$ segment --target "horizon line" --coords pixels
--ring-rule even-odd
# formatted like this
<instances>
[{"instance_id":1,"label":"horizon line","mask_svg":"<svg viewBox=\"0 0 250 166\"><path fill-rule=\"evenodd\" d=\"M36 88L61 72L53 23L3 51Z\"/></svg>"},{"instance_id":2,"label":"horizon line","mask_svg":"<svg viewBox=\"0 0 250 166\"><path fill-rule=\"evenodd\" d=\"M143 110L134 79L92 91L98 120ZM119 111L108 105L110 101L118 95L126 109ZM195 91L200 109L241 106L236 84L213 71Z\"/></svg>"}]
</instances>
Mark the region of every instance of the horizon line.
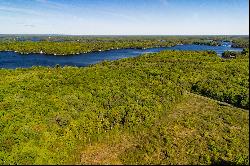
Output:
<instances>
[{"instance_id":1,"label":"horizon line","mask_svg":"<svg viewBox=\"0 0 250 166\"><path fill-rule=\"evenodd\" d=\"M42 34L43 33L39 34L40 33L36 34L16 33L10 34L12 33L7 34L9 33L4 34L6 33L1 34L0 32L0 35L43 35L47 36L45 35L63 36L249 36L249 34L177 34L179 35L175 34L166 34L168 35L164 34L109 34L111 35L103 34L44 34L46 33Z\"/></svg>"}]
</instances>

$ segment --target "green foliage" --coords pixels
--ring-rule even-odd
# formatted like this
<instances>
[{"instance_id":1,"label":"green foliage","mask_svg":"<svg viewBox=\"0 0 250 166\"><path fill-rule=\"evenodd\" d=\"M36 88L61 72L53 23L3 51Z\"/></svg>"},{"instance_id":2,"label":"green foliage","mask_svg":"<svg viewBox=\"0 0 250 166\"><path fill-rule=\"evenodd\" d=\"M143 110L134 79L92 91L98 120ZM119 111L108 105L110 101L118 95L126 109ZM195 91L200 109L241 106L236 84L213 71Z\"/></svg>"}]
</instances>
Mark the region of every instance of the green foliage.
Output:
<instances>
[{"instance_id":1,"label":"green foliage","mask_svg":"<svg viewBox=\"0 0 250 166\"><path fill-rule=\"evenodd\" d=\"M232 51L226 51L222 53L222 57L225 58L236 58L239 54L240 56L240 53Z\"/></svg>"},{"instance_id":2,"label":"green foliage","mask_svg":"<svg viewBox=\"0 0 250 166\"><path fill-rule=\"evenodd\" d=\"M232 47L238 47L245 48L249 48L249 38L237 38L232 41L233 43Z\"/></svg>"},{"instance_id":3,"label":"green foliage","mask_svg":"<svg viewBox=\"0 0 250 166\"><path fill-rule=\"evenodd\" d=\"M192 84L192 91L203 95L209 97L213 98L220 101L229 103L242 108L249 109L249 78L248 80L249 72L248 68L249 66L249 59L235 59L233 60L229 60L223 61L219 63L210 64L210 66L206 67L208 71L202 71L202 73L205 77L196 82Z\"/></svg>"},{"instance_id":4,"label":"green foliage","mask_svg":"<svg viewBox=\"0 0 250 166\"><path fill-rule=\"evenodd\" d=\"M239 59L225 60L218 57L213 52L165 51L160 53L143 55L135 58L124 59L112 62L105 62L85 68L65 67L56 66L55 68L35 67L28 69L18 69L14 70L0 69L0 128L1 132L0 141L0 164L70 164L78 162L82 147L97 141L103 135L112 131L126 130L130 133L136 133L152 127L163 115L168 113L176 104L182 100L186 91L192 91L221 101L225 101L239 107L249 108L248 87L249 68L248 59ZM152 154L161 149L161 144L156 143L158 139L170 143L165 146L170 146L173 138L163 131L162 136L158 136L158 128L155 132L155 138L146 143L148 153ZM185 127L192 128L196 121L180 119ZM228 124L234 125L236 116L230 115L224 117ZM217 147L216 142L207 142L217 156ZM208 122L206 127L214 128L207 118L203 123ZM191 146L188 156L194 151ZM209 155L203 160L210 160ZM245 141L237 140L244 145ZM163 151L167 156L170 152ZM157 160L151 161L158 164ZM231 145L236 148L235 144ZM138 155L142 152L138 151Z\"/></svg>"},{"instance_id":5,"label":"green foliage","mask_svg":"<svg viewBox=\"0 0 250 166\"><path fill-rule=\"evenodd\" d=\"M102 51L114 49L129 48L141 48L160 47L164 47L171 46L175 45L171 42L163 42L155 40L151 41L110 41L100 42L96 41L86 42L78 42L74 41L66 42L56 42L46 41L34 42L30 41L16 42L1 42L0 45L0 51L15 51L22 54L36 53L38 54L42 53L46 54L61 55L67 55L78 54L97 51Z\"/></svg>"},{"instance_id":6,"label":"green foliage","mask_svg":"<svg viewBox=\"0 0 250 166\"><path fill-rule=\"evenodd\" d=\"M249 49L248 48L244 48L243 51L239 52L231 51L226 51L222 53L222 57L225 58L249 58Z\"/></svg>"},{"instance_id":7,"label":"green foliage","mask_svg":"<svg viewBox=\"0 0 250 166\"><path fill-rule=\"evenodd\" d=\"M249 165L249 125L249 114L238 109L222 106L220 106L213 101L208 100L189 93L181 103L177 104L173 110L169 111L167 115L161 118L153 127L142 132L137 133L136 146L127 149L121 156L123 164L140 164L147 165L151 164L164 165L209 165L213 164L218 165Z\"/></svg>"},{"instance_id":8,"label":"green foliage","mask_svg":"<svg viewBox=\"0 0 250 166\"><path fill-rule=\"evenodd\" d=\"M233 47L237 47L248 48L249 46L244 43L248 42L249 38L248 36L45 36L47 35L40 36L32 35L28 36L24 35L4 35L0 37L0 51L15 51L22 54L36 53L38 54L42 53L46 54L59 55L68 55L84 53L96 51L102 51L114 49L129 48L137 48L144 49L142 48L163 47L167 47L174 46L178 44L196 44L217 46L221 44L221 40L226 40L233 41Z\"/></svg>"},{"instance_id":9,"label":"green foliage","mask_svg":"<svg viewBox=\"0 0 250 166\"><path fill-rule=\"evenodd\" d=\"M242 52L241 53L243 56L245 56L243 55L249 56L249 48L244 48Z\"/></svg>"},{"instance_id":10,"label":"green foliage","mask_svg":"<svg viewBox=\"0 0 250 166\"><path fill-rule=\"evenodd\" d=\"M208 40L199 40L201 41L197 41L193 42L193 44L202 45L217 46L220 46L221 45L220 41Z\"/></svg>"}]
</instances>

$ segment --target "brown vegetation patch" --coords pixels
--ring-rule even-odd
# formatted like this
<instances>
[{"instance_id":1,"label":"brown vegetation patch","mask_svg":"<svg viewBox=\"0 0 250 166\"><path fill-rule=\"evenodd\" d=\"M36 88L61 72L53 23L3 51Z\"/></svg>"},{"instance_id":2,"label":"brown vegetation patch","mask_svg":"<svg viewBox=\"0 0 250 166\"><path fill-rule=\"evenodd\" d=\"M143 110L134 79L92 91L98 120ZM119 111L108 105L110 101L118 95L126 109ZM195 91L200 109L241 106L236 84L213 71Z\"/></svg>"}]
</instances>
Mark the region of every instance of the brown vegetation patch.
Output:
<instances>
[{"instance_id":1,"label":"brown vegetation patch","mask_svg":"<svg viewBox=\"0 0 250 166\"><path fill-rule=\"evenodd\" d=\"M115 140L111 143L97 143L93 145L88 146L82 153L81 158L81 164L104 165L111 165L109 164L116 165L121 165L122 163L120 159L119 160L119 155L125 151L127 149L133 146L133 144L130 139L126 137L122 137L121 139L117 141Z\"/></svg>"}]
</instances>

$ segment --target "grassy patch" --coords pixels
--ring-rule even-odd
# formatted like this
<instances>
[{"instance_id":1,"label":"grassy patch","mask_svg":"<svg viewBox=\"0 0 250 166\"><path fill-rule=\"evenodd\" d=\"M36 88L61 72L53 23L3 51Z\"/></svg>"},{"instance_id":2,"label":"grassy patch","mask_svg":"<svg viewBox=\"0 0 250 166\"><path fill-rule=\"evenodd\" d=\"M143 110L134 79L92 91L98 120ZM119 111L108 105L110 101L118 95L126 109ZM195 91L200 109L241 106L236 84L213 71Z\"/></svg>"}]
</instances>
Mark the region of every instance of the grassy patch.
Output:
<instances>
[{"instance_id":1,"label":"grassy patch","mask_svg":"<svg viewBox=\"0 0 250 166\"><path fill-rule=\"evenodd\" d=\"M190 94L186 96L187 97L165 116L153 127L150 130L144 131L137 135L137 139L136 146L130 148L125 151L121 157L124 164L172 164L176 165L197 164L249 164L249 113L243 110L227 106L221 106L216 102L195 95Z\"/></svg>"}]
</instances>

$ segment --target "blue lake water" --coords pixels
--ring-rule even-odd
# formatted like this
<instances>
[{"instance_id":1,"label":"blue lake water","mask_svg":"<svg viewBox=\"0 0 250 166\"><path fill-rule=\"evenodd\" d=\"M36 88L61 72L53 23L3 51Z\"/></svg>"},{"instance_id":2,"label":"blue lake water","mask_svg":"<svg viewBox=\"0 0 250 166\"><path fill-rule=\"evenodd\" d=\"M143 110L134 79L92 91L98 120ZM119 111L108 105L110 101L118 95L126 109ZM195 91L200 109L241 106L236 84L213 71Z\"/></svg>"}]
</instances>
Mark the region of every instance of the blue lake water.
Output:
<instances>
[{"instance_id":1,"label":"blue lake water","mask_svg":"<svg viewBox=\"0 0 250 166\"><path fill-rule=\"evenodd\" d=\"M76 66L80 67L87 66L101 62L105 60L114 60L131 57L135 57L147 53L154 53L159 52L165 50L183 50L198 51L211 50L216 51L219 56L225 51L229 50L232 51L242 51L242 48L231 48L231 45L229 43L225 43L221 46L217 46L197 45L177 45L173 47L156 48L142 49L126 49L112 50L100 52L95 52L76 55L68 56L59 56L39 54L35 54L23 55L13 52L0 52L0 68L7 68L11 69L20 68L28 68L34 66L49 66L53 67L58 64L61 66Z\"/></svg>"}]
</instances>

